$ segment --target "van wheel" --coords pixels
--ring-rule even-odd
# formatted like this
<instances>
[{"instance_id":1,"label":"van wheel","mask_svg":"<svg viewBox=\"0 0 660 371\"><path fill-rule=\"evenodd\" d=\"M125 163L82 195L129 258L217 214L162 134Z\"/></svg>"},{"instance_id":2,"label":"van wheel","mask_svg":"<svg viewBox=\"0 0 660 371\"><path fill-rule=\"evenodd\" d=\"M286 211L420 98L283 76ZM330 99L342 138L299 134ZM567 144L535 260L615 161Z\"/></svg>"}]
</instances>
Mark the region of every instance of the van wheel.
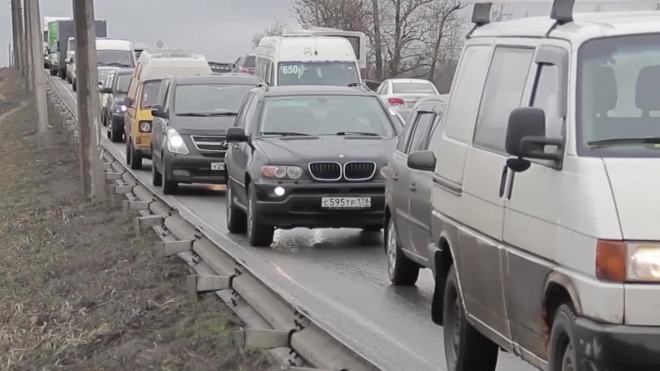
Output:
<instances>
[{"instance_id":1,"label":"van wheel","mask_svg":"<svg viewBox=\"0 0 660 371\"><path fill-rule=\"evenodd\" d=\"M165 159L162 155L161 171L162 181L162 188L163 194L168 195L173 195L177 193L178 189L178 183L169 179L168 178L167 171L165 163Z\"/></svg>"},{"instance_id":2,"label":"van wheel","mask_svg":"<svg viewBox=\"0 0 660 371\"><path fill-rule=\"evenodd\" d=\"M227 181L226 204L226 220L227 228L229 232L235 234L239 234L246 233L247 229L247 216L245 212L236 206L233 200L234 195L232 190L231 181Z\"/></svg>"},{"instance_id":3,"label":"van wheel","mask_svg":"<svg viewBox=\"0 0 660 371\"><path fill-rule=\"evenodd\" d=\"M76 80L73 80L72 87L72 89L75 93L77 90L77 85Z\"/></svg>"},{"instance_id":4,"label":"van wheel","mask_svg":"<svg viewBox=\"0 0 660 371\"><path fill-rule=\"evenodd\" d=\"M117 142L121 142L122 138L122 134L118 131L121 129L116 129L114 126L112 119L111 118L108 122L108 127L107 125L108 131L108 136L111 141L117 143Z\"/></svg>"},{"instance_id":5,"label":"van wheel","mask_svg":"<svg viewBox=\"0 0 660 371\"><path fill-rule=\"evenodd\" d=\"M156 164L153 160L152 163L152 172L151 170L152 178L152 185L157 186L161 186L163 181L163 177L161 172L158 171ZM153 148L152 150L152 155L153 153Z\"/></svg>"},{"instance_id":6,"label":"van wheel","mask_svg":"<svg viewBox=\"0 0 660 371\"><path fill-rule=\"evenodd\" d=\"M51 67L49 66L50 75L52 76L56 76L57 74L56 70L55 70Z\"/></svg>"},{"instance_id":7,"label":"van wheel","mask_svg":"<svg viewBox=\"0 0 660 371\"><path fill-rule=\"evenodd\" d=\"M390 280L394 285L401 286L412 286L417 282L419 274L419 266L404 255L399 246L396 226L392 217L389 217L385 233L386 238L384 240L388 261L388 272Z\"/></svg>"},{"instance_id":8,"label":"van wheel","mask_svg":"<svg viewBox=\"0 0 660 371\"><path fill-rule=\"evenodd\" d=\"M564 304L558 308L555 314L550 337L549 364L548 371L573 371L578 369L577 354L575 347L574 323L576 317L572 309L568 305Z\"/></svg>"},{"instance_id":9,"label":"van wheel","mask_svg":"<svg viewBox=\"0 0 660 371\"><path fill-rule=\"evenodd\" d=\"M455 266L452 266L448 275L445 289L443 326L445 355L448 371L495 371L497 364L499 346L476 330L466 319L465 309L460 298Z\"/></svg>"},{"instance_id":10,"label":"van wheel","mask_svg":"<svg viewBox=\"0 0 660 371\"><path fill-rule=\"evenodd\" d=\"M133 170L140 170L142 167L142 155L133 147L132 140L129 139L128 142L129 148L128 146L127 157L128 158L130 152L130 168Z\"/></svg>"},{"instance_id":11,"label":"van wheel","mask_svg":"<svg viewBox=\"0 0 660 371\"><path fill-rule=\"evenodd\" d=\"M255 212L254 207L257 201L256 193L255 189L248 186L248 202L247 225L247 235L250 245L254 247L267 247L272 244L274 236L274 227L261 223L259 215Z\"/></svg>"},{"instance_id":12,"label":"van wheel","mask_svg":"<svg viewBox=\"0 0 660 371\"><path fill-rule=\"evenodd\" d=\"M125 142L125 148L126 164L129 165L131 164L131 149L130 144L131 138L127 136L126 135Z\"/></svg>"}]
</instances>

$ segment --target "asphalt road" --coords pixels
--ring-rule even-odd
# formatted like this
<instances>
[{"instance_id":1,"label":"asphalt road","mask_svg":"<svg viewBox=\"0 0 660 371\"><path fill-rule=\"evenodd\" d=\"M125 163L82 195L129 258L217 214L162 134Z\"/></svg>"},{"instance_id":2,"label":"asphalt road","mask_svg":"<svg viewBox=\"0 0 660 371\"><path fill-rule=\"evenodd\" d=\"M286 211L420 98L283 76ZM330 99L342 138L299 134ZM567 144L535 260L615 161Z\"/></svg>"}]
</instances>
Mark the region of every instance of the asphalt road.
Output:
<instances>
[{"instance_id":1,"label":"asphalt road","mask_svg":"<svg viewBox=\"0 0 660 371\"><path fill-rule=\"evenodd\" d=\"M317 323L381 366L384 370L403 371L445 370L442 328L433 324L430 317L430 309L433 290L433 279L428 269L421 274L417 287L403 288L391 286L387 274L387 265L383 247L382 233L365 233L357 229L317 230L296 229L276 232L273 247L269 249L251 248L244 237L228 234L226 229L224 192L212 186L180 186L180 195L170 198L180 211L197 220L201 228L241 261L279 293L313 317ZM508 353L501 353L497 371L530 371L535 369ZM58 78L50 78L67 105L75 112L77 95L65 81ZM138 171L138 177L155 192L161 194L160 189L151 186L150 162L146 159L143 171ZM103 131L104 141L115 155L124 160L124 145L108 142Z\"/></svg>"}]
</instances>

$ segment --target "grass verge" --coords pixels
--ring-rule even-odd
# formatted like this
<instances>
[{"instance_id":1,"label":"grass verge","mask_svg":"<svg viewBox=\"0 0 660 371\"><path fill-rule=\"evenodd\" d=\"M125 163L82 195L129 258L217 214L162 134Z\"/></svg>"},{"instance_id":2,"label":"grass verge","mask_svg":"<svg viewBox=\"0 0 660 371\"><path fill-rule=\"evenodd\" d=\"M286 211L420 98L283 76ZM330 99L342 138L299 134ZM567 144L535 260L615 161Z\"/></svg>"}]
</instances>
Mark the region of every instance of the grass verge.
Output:
<instances>
[{"instance_id":1,"label":"grass verge","mask_svg":"<svg viewBox=\"0 0 660 371\"><path fill-rule=\"evenodd\" d=\"M164 261L155 257L153 248L157 238L152 232L136 238L133 232L130 216L124 214L117 199L100 202L82 202L77 159L55 112L51 111L51 129L44 135L33 135L35 116L33 99L19 80L19 74L13 69L0 70L0 115L16 108L0 122L0 175L0 296L0 370L56 369L90 370L267 370L273 365L267 353L259 351L240 351L230 342L230 332L241 324L230 309L212 295L195 301L186 295L184 284L190 268L177 258Z\"/></svg>"}]
</instances>

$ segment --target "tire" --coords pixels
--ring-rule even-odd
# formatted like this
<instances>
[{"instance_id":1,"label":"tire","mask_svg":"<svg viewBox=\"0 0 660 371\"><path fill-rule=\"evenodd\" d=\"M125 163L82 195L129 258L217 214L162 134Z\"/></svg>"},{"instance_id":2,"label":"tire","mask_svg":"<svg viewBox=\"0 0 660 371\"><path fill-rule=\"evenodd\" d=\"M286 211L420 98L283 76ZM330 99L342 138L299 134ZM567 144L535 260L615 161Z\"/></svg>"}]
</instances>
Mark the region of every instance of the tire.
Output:
<instances>
[{"instance_id":1,"label":"tire","mask_svg":"<svg viewBox=\"0 0 660 371\"><path fill-rule=\"evenodd\" d=\"M76 80L73 80L72 87L72 89L75 93L77 90L77 85Z\"/></svg>"},{"instance_id":2,"label":"tire","mask_svg":"<svg viewBox=\"0 0 660 371\"><path fill-rule=\"evenodd\" d=\"M248 202L247 225L247 236L250 245L254 247L268 247L272 244L274 235L274 227L264 224L259 221L259 215L255 214L254 209L254 204L256 204L256 191L252 188L248 186Z\"/></svg>"},{"instance_id":3,"label":"tire","mask_svg":"<svg viewBox=\"0 0 660 371\"><path fill-rule=\"evenodd\" d=\"M59 77L64 80L65 80L67 76L66 69L62 69L60 68L58 72Z\"/></svg>"},{"instance_id":4,"label":"tire","mask_svg":"<svg viewBox=\"0 0 660 371\"><path fill-rule=\"evenodd\" d=\"M557 310L554 316L553 324L550 336L548 368L549 371L578 370L577 353L575 348L576 340L575 342L574 325L576 316L570 306L563 304Z\"/></svg>"},{"instance_id":5,"label":"tire","mask_svg":"<svg viewBox=\"0 0 660 371\"><path fill-rule=\"evenodd\" d=\"M363 231L366 232L380 232L382 229L384 227L380 224L375 224L373 225L367 225L362 228Z\"/></svg>"},{"instance_id":6,"label":"tire","mask_svg":"<svg viewBox=\"0 0 660 371\"><path fill-rule=\"evenodd\" d=\"M127 157L128 159L128 154L130 151L130 168L133 170L138 170L142 169L142 161L143 159L141 154L134 148L132 144L132 140L128 139L129 152L128 150L127 153Z\"/></svg>"},{"instance_id":7,"label":"tire","mask_svg":"<svg viewBox=\"0 0 660 371\"><path fill-rule=\"evenodd\" d=\"M157 168L156 164L153 160L152 163L152 168L151 172L152 176L152 185L157 186L162 186L163 182L163 178L162 173L159 172ZM152 155L153 153L153 148L152 150Z\"/></svg>"},{"instance_id":8,"label":"tire","mask_svg":"<svg viewBox=\"0 0 660 371\"><path fill-rule=\"evenodd\" d=\"M448 371L494 371L497 365L499 346L483 335L468 323L462 301L460 297L455 266L452 266L449 272L445 289L443 326L445 355Z\"/></svg>"},{"instance_id":9,"label":"tire","mask_svg":"<svg viewBox=\"0 0 660 371\"><path fill-rule=\"evenodd\" d=\"M117 143L121 142L123 138L123 134L118 131L115 130L114 125L110 119L108 122L108 138L113 142Z\"/></svg>"},{"instance_id":10,"label":"tire","mask_svg":"<svg viewBox=\"0 0 660 371\"><path fill-rule=\"evenodd\" d=\"M174 181L168 179L164 156L161 156L162 158L161 175L162 173L162 188L163 194L168 195L173 195L177 193L178 189L178 183Z\"/></svg>"},{"instance_id":11,"label":"tire","mask_svg":"<svg viewBox=\"0 0 660 371\"><path fill-rule=\"evenodd\" d=\"M127 165L131 165L131 147L130 142L131 144L131 138L127 136L125 139L125 147L126 163Z\"/></svg>"},{"instance_id":12,"label":"tire","mask_svg":"<svg viewBox=\"0 0 660 371\"><path fill-rule=\"evenodd\" d=\"M388 259L388 274L392 284L398 286L413 286L417 282L419 275L420 267L415 263L406 257L400 248L394 219L390 217L385 231L384 243Z\"/></svg>"},{"instance_id":13,"label":"tire","mask_svg":"<svg viewBox=\"0 0 660 371\"><path fill-rule=\"evenodd\" d=\"M231 185L231 181L227 181L226 204L226 222L228 231L233 234L243 234L247 232L247 217L246 213L235 205L233 201L233 193Z\"/></svg>"},{"instance_id":14,"label":"tire","mask_svg":"<svg viewBox=\"0 0 660 371\"><path fill-rule=\"evenodd\" d=\"M57 74L57 72L51 67L49 67L50 71L50 75L52 76L56 76Z\"/></svg>"}]
</instances>

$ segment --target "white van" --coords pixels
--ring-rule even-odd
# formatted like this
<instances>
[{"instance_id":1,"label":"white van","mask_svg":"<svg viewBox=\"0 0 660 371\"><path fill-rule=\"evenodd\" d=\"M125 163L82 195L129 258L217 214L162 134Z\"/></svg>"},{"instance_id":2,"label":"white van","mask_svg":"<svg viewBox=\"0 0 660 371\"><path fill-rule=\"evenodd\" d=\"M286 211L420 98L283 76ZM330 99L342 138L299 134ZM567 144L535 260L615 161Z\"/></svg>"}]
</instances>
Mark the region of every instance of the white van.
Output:
<instances>
[{"instance_id":1,"label":"white van","mask_svg":"<svg viewBox=\"0 0 660 371\"><path fill-rule=\"evenodd\" d=\"M66 58L65 57L67 81L71 84L74 82L72 78L74 74L73 69L74 60L75 52L75 37L69 37L67 41Z\"/></svg>"},{"instance_id":2,"label":"white van","mask_svg":"<svg viewBox=\"0 0 660 371\"><path fill-rule=\"evenodd\" d=\"M101 85L110 71L120 68L134 68L136 65L133 42L127 40L96 37L96 49L98 73L98 84ZM77 68L74 56L74 61L71 67L73 73L72 82L72 88L76 92L77 85L76 80Z\"/></svg>"},{"instance_id":3,"label":"white van","mask_svg":"<svg viewBox=\"0 0 660 371\"><path fill-rule=\"evenodd\" d=\"M298 85L325 85L346 86L352 83L362 83L359 67L352 45L346 38L340 37L313 36L305 37L291 37L276 36L262 38L256 50L255 69L255 75L260 77L271 86Z\"/></svg>"},{"instance_id":4,"label":"white van","mask_svg":"<svg viewBox=\"0 0 660 371\"><path fill-rule=\"evenodd\" d=\"M476 4L472 19L477 25L466 41L453 82L444 119L431 135L428 151L412 152L407 159L410 169L432 172L430 249L436 282L432 308L433 321L444 326L444 347L448 371L495 371L499 347L546 371L579 370L660 370L660 64L660 11L606 12L573 15L574 0L555 0L551 15L490 24L490 4Z\"/></svg>"}]
</instances>

